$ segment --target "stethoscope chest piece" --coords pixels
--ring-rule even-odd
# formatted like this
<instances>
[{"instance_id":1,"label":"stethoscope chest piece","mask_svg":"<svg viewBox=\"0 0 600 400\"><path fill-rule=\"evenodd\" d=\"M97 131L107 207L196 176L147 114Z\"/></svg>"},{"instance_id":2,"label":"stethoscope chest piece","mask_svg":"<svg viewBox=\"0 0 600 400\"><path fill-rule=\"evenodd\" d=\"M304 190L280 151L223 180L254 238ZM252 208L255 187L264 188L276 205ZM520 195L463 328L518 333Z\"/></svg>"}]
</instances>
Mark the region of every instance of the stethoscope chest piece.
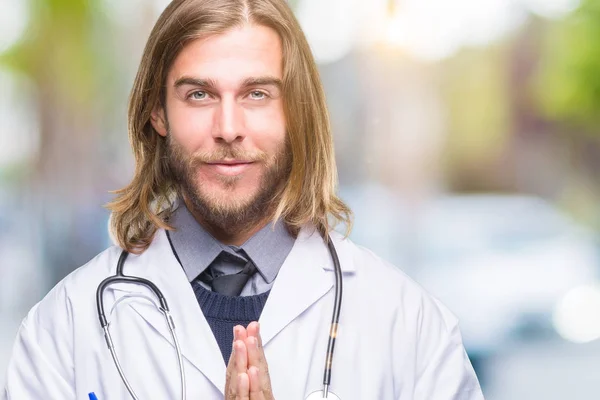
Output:
<instances>
[{"instance_id":1,"label":"stethoscope chest piece","mask_svg":"<svg viewBox=\"0 0 600 400\"><path fill-rule=\"evenodd\" d=\"M324 391L320 390L310 394L306 399L307 400L340 400L340 398L332 392L328 392L328 397L323 397L323 392Z\"/></svg>"}]
</instances>

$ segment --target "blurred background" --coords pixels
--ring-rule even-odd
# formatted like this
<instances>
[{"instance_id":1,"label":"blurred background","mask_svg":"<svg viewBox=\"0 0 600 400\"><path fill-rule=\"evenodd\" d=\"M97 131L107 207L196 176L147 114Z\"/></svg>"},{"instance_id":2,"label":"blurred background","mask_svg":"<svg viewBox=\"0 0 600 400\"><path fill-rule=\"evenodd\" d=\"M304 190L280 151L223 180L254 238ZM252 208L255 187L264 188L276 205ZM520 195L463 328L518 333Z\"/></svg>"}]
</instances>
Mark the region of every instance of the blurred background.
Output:
<instances>
[{"instance_id":1,"label":"blurred background","mask_svg":"<svg viewBox=\"0 0 600 400\"><path fill-rule=\"evenodd\" d=\"M293 6L317 58L328 99L335 138L342 196L357 214L352 238L388 259L448 305L460 319L465 343L488 400L598 399L600 391L600 187L600 0L293 0ZM25 314L56 282L111 244L107 231L108 212L102 207L113 196L108 192L126 185L133 173L133 163L126 132L126 101L147 35L168 0L0 0L0 385L18 325Z\"/></svg>"}]
</instances>

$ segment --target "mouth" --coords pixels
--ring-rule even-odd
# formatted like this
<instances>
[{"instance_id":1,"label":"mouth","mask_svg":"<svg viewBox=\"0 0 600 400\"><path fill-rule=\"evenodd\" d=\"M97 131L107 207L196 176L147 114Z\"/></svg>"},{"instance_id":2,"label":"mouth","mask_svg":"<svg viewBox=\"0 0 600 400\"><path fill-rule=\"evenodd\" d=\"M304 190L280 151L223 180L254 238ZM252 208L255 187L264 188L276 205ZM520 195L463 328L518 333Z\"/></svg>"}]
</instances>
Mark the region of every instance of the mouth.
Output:
<instances>
[{"instance_id":1,"label":"mouth","mask_svg":"<svg viewBox=\"0 0 600 400\"><path fill-rule=\"evenodd\" d=\"M222 175L231 176L235 176L240 174L244 172L250 168L254 163L253 161L241 160L229 160L221 160L213 161L206 163L206 166L215 173Z\"/></svg>"},{"instance_id":2,"label":"mouth","mask_svg":"<svg viewBox=\"0 0 600 400\"><path fill-rule=\"evenodd\" d=\"M207 162L207 164L212 165L232 165L245 164L249 164L253 162L254 161L249 160L229 159L221 159L223 160L219 160Z\"/></svg>"}]
</instances>

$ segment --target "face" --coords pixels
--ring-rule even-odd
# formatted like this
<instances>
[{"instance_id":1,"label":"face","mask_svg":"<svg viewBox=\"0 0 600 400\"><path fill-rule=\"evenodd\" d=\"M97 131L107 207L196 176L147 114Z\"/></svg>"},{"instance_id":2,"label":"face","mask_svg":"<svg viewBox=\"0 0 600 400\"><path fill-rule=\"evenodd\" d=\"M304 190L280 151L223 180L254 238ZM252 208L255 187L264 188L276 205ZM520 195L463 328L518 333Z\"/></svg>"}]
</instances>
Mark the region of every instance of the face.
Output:
<instances>
[{"instance_id":1,"label":"face","mask_svg":"<svg viewBox=\"0 0 600 400\"><path fill-rule=\"evenodd\" d=\"M263 26L245 25L222 34L194 41L184 48L174 62L167 78L166 110L155 110L152 122L158 133L167 137L169 160L185 197L206 222L227 231L265 219L269 203L286 178L289 162L286 146L286 134L281 83L282 79L282 52L280 38L274 30Z\"/></svg>"}]
</instances>

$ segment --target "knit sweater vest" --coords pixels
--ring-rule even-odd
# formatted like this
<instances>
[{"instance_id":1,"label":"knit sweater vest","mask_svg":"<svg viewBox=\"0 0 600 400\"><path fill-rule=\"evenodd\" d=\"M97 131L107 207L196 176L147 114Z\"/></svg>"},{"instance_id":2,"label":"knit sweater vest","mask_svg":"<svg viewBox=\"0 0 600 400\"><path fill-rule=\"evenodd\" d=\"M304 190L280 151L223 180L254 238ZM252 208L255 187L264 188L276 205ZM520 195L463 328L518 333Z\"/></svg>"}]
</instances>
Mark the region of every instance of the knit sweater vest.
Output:
<instances>
[{"instance_id":1,"label":"knit sweater vest","mask_svg":"<svg viewBox=\"0 0 600 400\"><path fill-rule=\"evenodd\" d=\"M242 296L232 297L208 290L198 283L198 280L193 280L192 287L196 297L206 319L216 339L223 357L226 365L228 364L232 349L233 339L233 326L240 325L247 327L251 321L258 321L263 309L269 295L270 291L261 294L250 296Z\"/></svg>"}]
</instances>

